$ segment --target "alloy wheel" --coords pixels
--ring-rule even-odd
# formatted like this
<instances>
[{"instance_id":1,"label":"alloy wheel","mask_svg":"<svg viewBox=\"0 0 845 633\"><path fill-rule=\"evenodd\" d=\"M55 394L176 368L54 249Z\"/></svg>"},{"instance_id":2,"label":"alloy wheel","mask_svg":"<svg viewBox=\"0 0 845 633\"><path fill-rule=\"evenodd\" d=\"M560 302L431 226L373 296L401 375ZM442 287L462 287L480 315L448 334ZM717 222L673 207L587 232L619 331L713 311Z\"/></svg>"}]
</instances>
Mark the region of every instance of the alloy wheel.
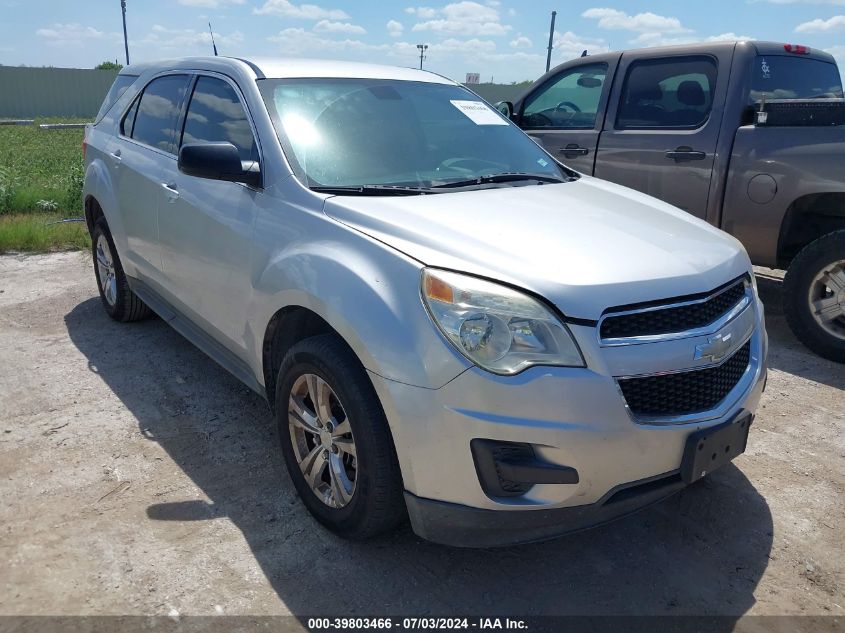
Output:
<instances>
[{"instance_id":1,"label":"alloy wheel","mask_svg":"<svg viewBox=\"0 0 845 633\"><path fill-rule=\"evenodd\" d=\"M357 451L351 428L345 410L336 393L327 382L315 374L307 373L297 378L291 390L288 409L289 429L294 455L304 479L314 494L326 505L333 508L344 508L351 500L356 488L357 470Z\"/></svg>"},{"instance_id":2,"label":"alloy wheel","mask_svg":"<svg viewBox=\"0 0 845 633\"><path fill-rule=\"evenodd\" d=\"M115 306L117 299L117 283L113 256L105 234L101 233L98 238L96 246L96 256L98 271L99 283L108 305Z\"/></svg>"}]
</instances>

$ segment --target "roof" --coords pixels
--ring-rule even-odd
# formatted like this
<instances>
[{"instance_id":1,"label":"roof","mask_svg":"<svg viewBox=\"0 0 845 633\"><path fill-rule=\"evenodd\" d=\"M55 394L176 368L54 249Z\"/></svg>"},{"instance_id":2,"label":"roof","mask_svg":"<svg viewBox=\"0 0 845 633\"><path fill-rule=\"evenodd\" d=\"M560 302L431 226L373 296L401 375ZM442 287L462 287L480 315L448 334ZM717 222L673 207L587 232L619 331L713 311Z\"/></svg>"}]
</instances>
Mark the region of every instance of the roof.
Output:
<instances>
[{"instance_id":1,"label":"roof","mask_svg":"<svg viewBox=\"0 0 845 633\"><path fill-rule=\"evenodd\" d=\"M590 55L588 59L599 61L616 58L621 54L639 53L646 50L649 54L660 55L706 54L724 50L728 50L741 47L749 47L759 55L787 55L784 49L785 43L751 40L724 40L726 41L704 42L649 48L626 49L626 50ZM831 62L835 61L832 55L818 48L808 47L809 52L807 56L813 58Z\"/></svg>"},{"instance_id":2,"label":"roof","mask_svg":"<svg viewBox=\"0 0 845 633\"><path fill-rule=\"evenodd\" d=\"M185 69L222 71L228 68L241 71L250 68L257 78L302 78L306 77L386 79L446 84L454 84L452 80L434 73L403 67L343 61L289 58L249 58L217 57L189 57L129 65L121 70L121 74L140 74L147 71Z\"/></svg>"}]
</instances>

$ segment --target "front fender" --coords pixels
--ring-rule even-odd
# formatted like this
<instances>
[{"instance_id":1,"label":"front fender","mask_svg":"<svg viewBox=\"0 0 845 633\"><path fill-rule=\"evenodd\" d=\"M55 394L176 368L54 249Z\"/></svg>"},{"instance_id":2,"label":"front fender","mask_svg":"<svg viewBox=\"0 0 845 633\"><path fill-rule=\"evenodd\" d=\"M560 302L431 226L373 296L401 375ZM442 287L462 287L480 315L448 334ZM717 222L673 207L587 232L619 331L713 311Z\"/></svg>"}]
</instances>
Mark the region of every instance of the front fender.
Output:
<instances>
[{"instance_id":1,"label":"front fender","mask_svg":"<svg viewBox=\"0 0 845 633\"><path fill-rule=\"evenodd\" d=\"M315 312L343 337L367 370L388 379L424 388L438 389L471 365L447 343L426 312L420 294L420 263L352 229L323 216L303 214L303 222L320 224L303 233L324 236L324 240L296 242L284 249L271 253L256 275L254 299L248 324L255 363L261 363L264 333L274 314L285 307L300 306ZM261 365L254 367L256 376L263 376Z\"/></svg>"}]
</instances>

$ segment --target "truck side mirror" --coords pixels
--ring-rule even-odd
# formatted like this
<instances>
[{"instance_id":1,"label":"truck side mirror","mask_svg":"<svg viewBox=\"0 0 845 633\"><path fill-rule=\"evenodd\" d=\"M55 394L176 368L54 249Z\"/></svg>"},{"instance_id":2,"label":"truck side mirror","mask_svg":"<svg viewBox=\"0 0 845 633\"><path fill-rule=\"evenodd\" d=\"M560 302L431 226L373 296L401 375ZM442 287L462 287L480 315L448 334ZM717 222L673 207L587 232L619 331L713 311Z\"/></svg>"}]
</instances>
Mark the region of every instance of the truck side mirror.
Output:
<instances>
[{"instance_id":1,"label":"truck side mirror","mask_svg":"<svg viewBox=\"0 0 845 633\"><path fill-rule=\"evenodd\" d=\"M512 103L508 101L500 101L495 104L495 108L504 116L509 119L512 119L513 115L513 109L514 107Z\"/></svg>"}]
</instances>

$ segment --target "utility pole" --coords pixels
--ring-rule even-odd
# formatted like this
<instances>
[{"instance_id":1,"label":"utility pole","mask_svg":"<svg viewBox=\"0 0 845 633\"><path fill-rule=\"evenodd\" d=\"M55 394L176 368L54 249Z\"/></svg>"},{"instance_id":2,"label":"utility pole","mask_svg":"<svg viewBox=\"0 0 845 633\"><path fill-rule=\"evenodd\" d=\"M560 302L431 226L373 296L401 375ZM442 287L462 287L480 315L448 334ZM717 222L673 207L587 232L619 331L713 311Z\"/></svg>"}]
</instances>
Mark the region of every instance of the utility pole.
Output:
<instances>
[{"instance_id":1,"label":"utility pole","mask_svg":"<svg viewBox=\"0 0 845 633\"><path fill-rule=\"evenodd\" d=\"M126 0L121 0L124 40L125 48L126 66L130 65L128 45L127 29L126 22Z\"/></svg>"},{"instance_id":2,"label":"utility pole","mask_svg":"<svg viewBox=\"0 0 845 633\"><path fill-rule=\"evenodd\" d=\"M551 12L551 21L549 39L547 54L546 69L547 73L550 69L551 58L553 47L553 40L555 24L556 15L556 11Z\"/></svg>"},{"instance_id":3,"label":"utility pole","mask_svg":"<svg viewBox=\"0 0 845 633\"><path fill-rule=\"evenodd\" d=\"M424 69L423 68L423 61L425 58L425 52L427 51L428 45L426 44L418 44L417 47L419 49L420 53L420 70Z\"/></svg>"}]
</instances>

